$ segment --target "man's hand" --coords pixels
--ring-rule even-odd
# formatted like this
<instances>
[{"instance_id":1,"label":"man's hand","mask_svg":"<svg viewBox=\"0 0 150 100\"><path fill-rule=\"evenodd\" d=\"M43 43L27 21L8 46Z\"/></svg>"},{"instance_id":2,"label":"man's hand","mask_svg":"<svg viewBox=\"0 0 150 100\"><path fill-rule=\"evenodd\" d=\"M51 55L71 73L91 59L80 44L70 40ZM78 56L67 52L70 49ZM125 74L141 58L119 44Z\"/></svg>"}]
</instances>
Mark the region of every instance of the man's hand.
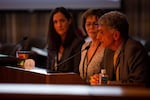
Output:
<instances>
[{"instance_id":1,"label":"man's hand","mask_svg":"<svg viewBox=\"0 0 150 100\"><path fill-rule=\"evenodd\" d=\"M94 75L90 77L90 84L93 85L98 85L99 83L99 74L94 74Z\"/></svg>"}]
</instances>

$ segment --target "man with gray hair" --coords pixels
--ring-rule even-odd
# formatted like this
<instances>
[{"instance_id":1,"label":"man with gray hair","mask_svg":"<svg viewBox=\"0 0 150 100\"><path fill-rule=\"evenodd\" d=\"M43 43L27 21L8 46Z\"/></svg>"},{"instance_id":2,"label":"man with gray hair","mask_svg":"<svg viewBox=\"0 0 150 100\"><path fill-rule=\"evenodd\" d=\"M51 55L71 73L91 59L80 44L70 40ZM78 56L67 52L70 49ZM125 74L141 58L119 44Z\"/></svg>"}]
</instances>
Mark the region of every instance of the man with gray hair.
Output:
<instances>
[{"instance_id":1,"label":"man with gray hair","mask_svg":"<svg viewBox=\"0 0 150 100\"><path fill-rule=\"evenodd\" d=\"M101 46L102 44L104 48L106 48L103 61L104 69L106 69L106 73L107 71L109 81L107 82L110 84L121 84L125 83L134 84L141 84L148 85L149 81L148 76L149 67L150 67L148 63L148 55L143 46L140 42L134 40L128 35L129 25L126 17L123 13L116 11L110 11L112 12L105 13L99 20L99 32L97 37L101 42ZM91 77L90 83L93 85L98 84L99 80L99 75L97 74Z\"/></svg>"}]
</instances>

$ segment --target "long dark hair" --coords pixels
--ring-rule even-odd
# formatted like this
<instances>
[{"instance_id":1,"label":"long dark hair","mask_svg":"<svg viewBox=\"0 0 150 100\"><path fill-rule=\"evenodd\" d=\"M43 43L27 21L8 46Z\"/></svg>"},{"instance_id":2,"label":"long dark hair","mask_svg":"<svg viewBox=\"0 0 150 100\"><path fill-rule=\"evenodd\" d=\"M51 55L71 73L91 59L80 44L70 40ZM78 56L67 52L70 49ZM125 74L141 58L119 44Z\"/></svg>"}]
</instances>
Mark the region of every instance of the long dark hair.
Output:
<instances>
[{"instance_id":1,"label":"long dark hair","mask_svg":"<svg viewBox=\"0 0 150 100\"><path fill-rule=\"evenodd\" d=\"M73 23L73 19L71 13L69 13L69 12L66 8L62 7L57 7L59 8L55 8L51 13L49 23L48 38L48 49L53 50L54 50L58 51L61 44L62 45L65 47L66 47L72 43L72 42L76 36L75 28ZM66 36L64 42L62 42L60 35L57 35L59 34L55 31L54 27L53 18L53 16L57 13L60 12L69 20L71 19L72 21L70 25L66 34Z\"/></svg>"}]
</instances>

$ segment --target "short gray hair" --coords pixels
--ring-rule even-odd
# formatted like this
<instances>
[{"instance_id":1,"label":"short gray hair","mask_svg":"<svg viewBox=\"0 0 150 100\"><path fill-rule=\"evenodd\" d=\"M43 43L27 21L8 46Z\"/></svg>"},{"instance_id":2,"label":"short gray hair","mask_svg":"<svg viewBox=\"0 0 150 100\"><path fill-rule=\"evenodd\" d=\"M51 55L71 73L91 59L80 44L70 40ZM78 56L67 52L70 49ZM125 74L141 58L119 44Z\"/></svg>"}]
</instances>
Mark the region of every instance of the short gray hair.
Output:
<instances>
[{"instance_id":1,"label":"short gray hair","mask_svg":"<svg viewBox=\"0 0 150 100\"><path fill-rule=\"evenodd\" d=\"M113 28L119 31L122 38L128 38L128 34L129 26L126 16L122 13L118 11L111 11L107 13L106 13L102 16L100 17L99 22L100 25L105 25L111 27L109 28Z\"/></svg>"}]
</instances>

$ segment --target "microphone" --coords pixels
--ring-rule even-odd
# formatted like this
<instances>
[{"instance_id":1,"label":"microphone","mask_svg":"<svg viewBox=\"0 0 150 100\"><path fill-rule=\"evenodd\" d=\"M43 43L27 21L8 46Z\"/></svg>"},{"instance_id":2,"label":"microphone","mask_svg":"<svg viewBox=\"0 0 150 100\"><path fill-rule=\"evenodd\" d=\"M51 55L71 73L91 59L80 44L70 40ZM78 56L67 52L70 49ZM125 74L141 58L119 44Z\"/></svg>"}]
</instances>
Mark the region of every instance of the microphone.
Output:
<instances>
[{"instance_id":1,"label":"microphone","mask_svg":"<svg viewBox=\"0 0 150 100\"><path fill-rule=\"evenodd\" d=\"M22 38L24 39L22 39L16 43L16 44L13 49L11 53L11 55L15 55L17 53L15 52L22 49L22 46L24 43L28 38L26 35L25 37Z\"/></svg>"},{"instance_id":2,"label":"microphone","mask_svg":"<svg viewBox=\"0 0 150 100\"><path fill-rule=\"evenodd\" d=\"M50 67L54 67L51 69L56 69L55 71L51 71L49 72L54 72L52 73L57 72L59 71L57 71L57 67L58 67L63 64L67 62L73 58L78 55L82 52L89 49L90 47L90 45L89 45L80 51L76 53L68 58L57 64L58 65L52 64L54 65ZM55 59L56 59L56 58L55 57Z\"/></svg>"},{"instance_id":3,"label":"microphone","mask_svg":"<svg viewBox=\"0 0 150 100\"><path fill-rule=\"evenodd\" d=\"M24 38L20 40L16 45L21 44L29 38L26 36L24 37L22 37Z\"/></svg>"},{"instance_id":4,"label":"microphone","mask_svg":"<svg viewBox=\"0 0 150 100\"><path fill-rule=\"evenodd\" d=\"M78 55L85 50L87 50L91 47L89 46L86 47L80 51L76 53L70 57L66 59L58 64L57 64L56 68L57 67L65 63L74 57Z\"/></svg>"}]
</instances>

